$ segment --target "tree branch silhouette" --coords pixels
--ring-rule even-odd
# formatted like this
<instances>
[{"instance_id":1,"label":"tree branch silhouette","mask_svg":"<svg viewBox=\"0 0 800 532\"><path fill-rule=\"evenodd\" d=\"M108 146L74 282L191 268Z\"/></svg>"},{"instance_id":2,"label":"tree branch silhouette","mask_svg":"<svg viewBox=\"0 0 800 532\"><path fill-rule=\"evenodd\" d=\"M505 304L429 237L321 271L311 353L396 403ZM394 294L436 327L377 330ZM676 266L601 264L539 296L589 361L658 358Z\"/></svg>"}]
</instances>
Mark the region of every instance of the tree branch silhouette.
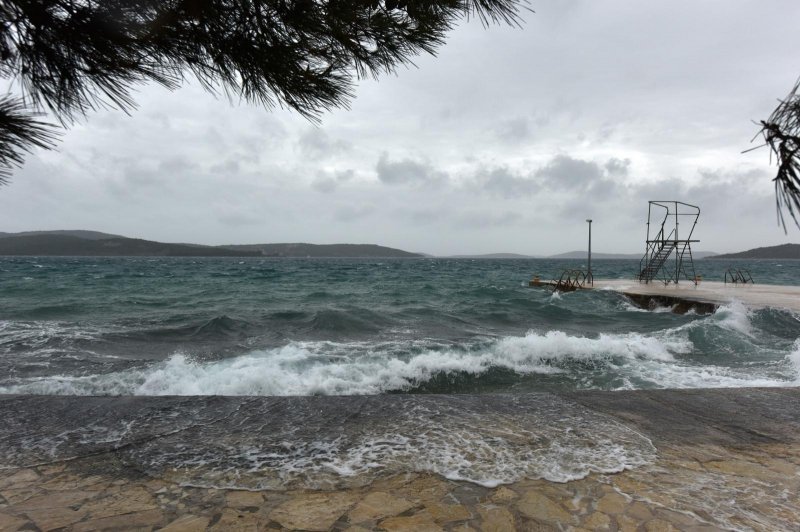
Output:
<instances>
[{"instance_id":1,"label":"tree branch silhouette","mask_svg":"<svg viewBox=\"0 0 800 532\"><path fill-rule=\"evenodd\" d=\"M154 82L173 90L192 76L207 90L267 107L285 106L316 122L322 113L336 107L348 107L357 79L391 73L420 53L434 54L456 22L465 18L478 18L485 26L491 23L520 24L520 12L527 9L525 0L35 0L0 0L0 76L19 85L23 96L5 113L16 121L0 121L0 128L13 123L17 128L0 131L0 161L6 181L12 166L20 164L25 152L35 147L52 147L55 138L41 122L22 119L21 111L50 112L66 127L93 110L107 106L129 112L137 106L131 91L139 84Z\"/></svg>"},{"instance_id":2,"label":"tree branch silhouette","mask_svg":"<svg viewBox=\"0 0 800 532\"><path fill-rule=\"evenodd\" d=\"M800 221L797 217L800 213L800 95L798 91L800 87L800 80L798 80L786 98L782 100L767 120L760 121L761 129L759 133L766 143L759 147L768 146L771 156L775 157L778 168L776 176L773 180L775 184L776 206L778 221L786 233L786 227L784 211L788 212L795 224L800 228Z\"/></svg>"},{"instance_id":3,"label":"tree branch silhouette","mask_svg":"<svg viewBox=\"0 0 800 532\"><path fill-rule=\"evenodd\" d=\"M2 96L0 100L0 185L7 184L14 167L21 167L24 162L24 154L29 152L36 147L47 149L53 145L57 137L56 129L53 125L37 120L34 114L27 111L22 100L13 98L9 96Z\"/></svg>"}]
</instances>

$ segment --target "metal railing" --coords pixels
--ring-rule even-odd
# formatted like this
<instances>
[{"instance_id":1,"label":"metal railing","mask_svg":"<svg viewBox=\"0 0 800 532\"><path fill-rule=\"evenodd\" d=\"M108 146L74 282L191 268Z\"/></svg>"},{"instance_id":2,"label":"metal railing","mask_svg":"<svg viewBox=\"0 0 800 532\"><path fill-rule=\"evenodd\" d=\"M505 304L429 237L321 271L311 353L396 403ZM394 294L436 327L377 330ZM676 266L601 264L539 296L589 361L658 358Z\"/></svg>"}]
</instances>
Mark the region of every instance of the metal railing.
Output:
<instances>
[{"instance_id":1,"label":"metal railing","mask_svg":"<svg viewBox=\"0 0 800 532\"><path fill-rule=\"evenodd\" d=\"M592 274L576 269L563 270L560 277L553 285L553 291L566 292L574 291L585 287L587 283L590 283L594 280Z\"/></svg>"},{"instance_id":2,"label":"metal railing","mask_svg":"<svg viewBox=\"0 0 800 532\"><path fill-rule=\"evenodd\" d=\"M745 269L738 269L730 268L725 272L724 279L725 284L731 283L734 284L754 284L753 278L749 270Z\"/></svg>"}]
</instances>

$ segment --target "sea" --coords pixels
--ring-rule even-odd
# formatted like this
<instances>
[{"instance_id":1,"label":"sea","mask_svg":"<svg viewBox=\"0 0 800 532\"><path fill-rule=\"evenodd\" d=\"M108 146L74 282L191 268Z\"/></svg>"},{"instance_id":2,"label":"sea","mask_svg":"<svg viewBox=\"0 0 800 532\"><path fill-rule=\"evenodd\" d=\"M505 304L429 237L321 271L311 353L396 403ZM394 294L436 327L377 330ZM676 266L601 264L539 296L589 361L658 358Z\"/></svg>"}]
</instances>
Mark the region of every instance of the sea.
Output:
<instances>
[{"instance_id":1,"label":"sea","mask_svg":"<svg viewBox=\"0 0 800 532\"><path fill-rule=\"evenodd\" d=\"M159 419L157 411L140 418L118 414L82 426L80 436L53 433L53 441L30 443L26 451L54 457L64 453L68 442L123 441L133 424L178 424L209 415L198 396L305 396L279 405L291 415L266 409L247 414L282 420L264 431L238 435L220 434L212 447L208 428L192 447L176 441L170 448L137 452L145 470L172 466L186 483L264 489L362 484L381 474L409 471L428 471L489 486L533 476L563 482L596 471L616 471L652 461L655 450L646 439L611 419L583 419L571 404L555 399L530 402L531 393L585 390L800 386L800 315L778 308L751 310L735 300L711 314L673 313L669 307L643 310L619 292L602 290L561 293L527 286L530 277L557 278L564 269L586 268L585 261L533 259L345 259L0 257L0 394L79 396L184 396L180 418ZM722 281L727 268L748 269L757 283L800 285L800 261L735 261L703 259L694 264L704 280ZM639 260L593 260L594 278L633 279ZM364 396L384 396L387 411L357 402ZM520 408L492 408L491 398L500 394ZM340 424L314 428L321 411ZM0 467L17 464L22 458L0 453ZM345 414L356 403L364 421L358 424ZM228 415L244 415L240 401Z\"/></svg>"}]
</instances>

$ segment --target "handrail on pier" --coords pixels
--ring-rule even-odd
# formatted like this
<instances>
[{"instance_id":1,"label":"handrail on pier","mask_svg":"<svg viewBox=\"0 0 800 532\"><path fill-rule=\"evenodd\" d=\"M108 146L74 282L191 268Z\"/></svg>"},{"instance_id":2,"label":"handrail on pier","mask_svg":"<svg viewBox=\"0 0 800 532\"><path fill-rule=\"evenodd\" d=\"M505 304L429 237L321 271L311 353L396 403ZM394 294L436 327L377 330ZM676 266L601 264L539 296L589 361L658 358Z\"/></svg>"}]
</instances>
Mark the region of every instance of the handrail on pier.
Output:
<instances>
[{"instance_id":1,"label":"handrail on pier","mask_svg":"<svg viewBox=\"0 0 800 532\"><path fill-rule=\"evenodd\" d=\"M754 284L753 278L749 270L745 269L740 269L730 268L725 272L724 279L724 283L726 284L730 283L735 284Z\"/></svg>"},{"instance_id":2,"label":"handrail on pier","mask_svg":"<svg viewBox=\"0 0 800 532\"><path fill-rule=\"evenodd\" d=\"M585 287L587 283L592 283L593 279L591 272L588 273L578 269L569 269L563 271L559 279L553 283L553 291L570 292Z\"/></svg>"}]
</instances>

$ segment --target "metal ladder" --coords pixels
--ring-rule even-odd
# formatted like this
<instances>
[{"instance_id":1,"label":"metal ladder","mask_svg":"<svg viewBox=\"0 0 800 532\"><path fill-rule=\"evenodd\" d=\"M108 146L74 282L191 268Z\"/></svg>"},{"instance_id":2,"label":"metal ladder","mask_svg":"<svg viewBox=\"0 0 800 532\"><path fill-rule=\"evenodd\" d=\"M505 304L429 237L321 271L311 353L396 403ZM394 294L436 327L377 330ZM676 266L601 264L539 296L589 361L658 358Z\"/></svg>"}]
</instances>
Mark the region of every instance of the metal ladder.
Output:
<instances>
[{"instance_id":1,"label":"metal ladder","mask_svg":"<svg viewBox=\"0 0 800 532\"><path fill-rule=\"evenodd\" d=\"M652 281L658 273L672 252L676 247L676 243L673 241L663 241L655 254L650 259L638 275L639 280L648 281Z\"/></svg>"}]
</instances>

